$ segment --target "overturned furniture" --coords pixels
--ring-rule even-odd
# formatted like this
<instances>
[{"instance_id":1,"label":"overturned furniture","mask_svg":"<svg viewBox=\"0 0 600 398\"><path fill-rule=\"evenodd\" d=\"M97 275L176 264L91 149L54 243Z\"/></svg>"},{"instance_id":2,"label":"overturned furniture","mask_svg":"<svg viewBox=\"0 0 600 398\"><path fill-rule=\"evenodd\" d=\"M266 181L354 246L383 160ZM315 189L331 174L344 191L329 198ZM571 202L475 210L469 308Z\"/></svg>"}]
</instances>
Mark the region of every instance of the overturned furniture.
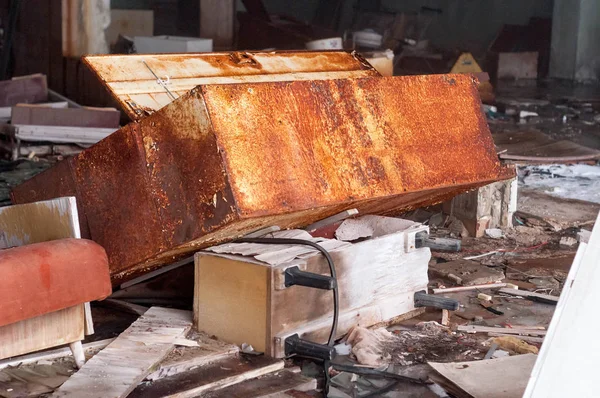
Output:
<instances>
[{"instance_id":1,"label":"overturned furniture","mask_svg":"<svg viewBox=\"0 0 600 398\"><path fill-rule=\"evenodd\" d=\"M277 225L285 229L303 226L346 209L357 208L361 214L397 212L439 202L466 190L511 177L515 172L501 167L481 107L475 79L468 75L382 77L356 54L341 52L290 52L282 53L241 53L86 57L86 61L111 90L134 121L74 158L62 162L13 190L13 200L19 203L67 195L77 196L83 235L101 244L107 251L114 285L203 248L227 241L266 226Z\"/></svg>"},{"instance_id":2,"label":"overturned furniture","mask_svg":"<svg viewBox=\"0 0 600 398\"><path fill-rule=\"evenodd\" d=\"M318 251L309 246L289 244L230 243L212 247L195 255L195 273L194 322L198 329L225 341L236 344L249 343L257 350L275 357L289 356L294 347L289 344L295 338L322 344L327 342L332 326L332 317L335 305L328 290L339 289L339 317L334 338L340 338L356 325L366 327L417 314L424 305L415 294L426 291L428 263L431 257L429 248L420 246L418 236L428 232L428 227L411 221L382 216L365 216L344 221L336 232L337 239L314 239L308 232L301 230L280 231L269 235L277 239L299 239L316 243L329 252L337 274L335 280L329 280L328 262ZM445 304L442 298L437 306ZM358 239L357 243L345 242Z\"/></svg>"},{"instance_id":3,"label":"overturned furniture","mask_svg":"<svg viewBox=\"0 0 600 398\"><path fill-rule=\"evenodd\" d=\"M0 227L2 234L0 256L0 272L2 276L0 289L0 359L11 357L69 343L78 366L82 366L85 359L81 342L86 334L93 334L91 314L87 302L107 297L111 292L107 258L104 249L94 242L78 239L77 213L74 198L61 198L50 201L0 208Z\"/></svg>"}]
</instances>

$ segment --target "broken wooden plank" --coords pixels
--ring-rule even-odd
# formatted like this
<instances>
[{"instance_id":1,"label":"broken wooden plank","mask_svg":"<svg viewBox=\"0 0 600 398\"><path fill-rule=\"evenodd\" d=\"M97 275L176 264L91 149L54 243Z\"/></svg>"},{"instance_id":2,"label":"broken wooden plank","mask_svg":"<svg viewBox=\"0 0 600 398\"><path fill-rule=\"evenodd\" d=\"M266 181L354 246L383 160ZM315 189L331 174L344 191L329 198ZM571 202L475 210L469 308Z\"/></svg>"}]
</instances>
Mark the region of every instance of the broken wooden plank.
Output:
<instances>
[{"instance_id":1,"label":"broken wooden plank","mask_svg":"<svg viewBox=\"0 0 600 398\"><path fill-rule=\"evenodd\" d=\"M8 367L13 367L30 364L43 360L49 361L54 359L66 357L72 355L72 353L68 346L51 350L41 351L29 354L0 361L0 369ZM116 339L113 338L83 344L84 352L88 355L93 352L104 348L110 344L110 343Z\"/></svg>"},{"instance_id":2,"label":"broken wooden plank","mask_svg":"<svg viewBox=\"0 0 600 398\"><path fill-rule=\"evenodd\" d=\"M459 292L486 289L502 288L506 286L506 283L492 283L490 284L476 285L459 287L447 288L441 288L433 289L433 294L441 294ZM513 290L515 289L510 289Z\"/></svg>"},{"instance_id":3,"label":"broken wooden plank","mask_svg":"<svg viewBox=\"0 0 600 398\"><path fill-rule=\"evenodd\" d=\"M157 307L152 307L103 350L92 358L75 374L54 393L52 397L103 398L119 398L126 397L174 347L173 342L178 338L184 337L192 326L191 312Z\"/></svg>"},{"instance_id":4,"label":"broken wooden plank","mask_svg":"<svg viewBox=\"0 0 600 398\"><path fill-rule=\"evenodd\" d=\"M301 391L314 391L317 387L317 380L313 378L309 378L295 372L286 369L279 372L275 372L261 377L245 381L216 391L203 394L202 398L268 398L284 397L284 395L278 395L290 390Z\"/></svg>"},{"instance_id":5,"label":"broken wooden plank","mask_svg":"<svg viewBox=\"0 0 600 398\"><path fill-rule=\"evenodd\" d=\"M430 378L457 398L521 398L526 387L528 379L537 357L534 353L493 359L455 363L428 363L435 371L430 374Z\"/></svg>"},{"instance_id":6,"label":"broken wooden plank","mask_svg":"<svg viewBox=\"0 0 600 398\"><path fill-rule=\"evenodd\" d=\"M177 375L152 382L141 384L127 397L132 398L179 398L196 397L209 391L213 391L283 369L284 365L283 360L271 358L266 356L250 357L241 357L233 356L220 361L185 372Z\"/></svg>"},{"instance_id":7,"label":"broken wooden plank","mask_svg":"<svg viewBox=\"0 0 600 398\"><path fill-rule=\"evenodd\" d=\"M158 369L146 377L147 380L155 381L166 377L170 377L193 369L214 362L233 356L239 352L239 347L212 338L206 334L201 332L189 337L198 343L198 347L179 347L174 350L158 365Z\"/></svg>"},{"instance_id":8,"label":"broken wooden plank","mask_svg":"<svg viewBox=\"0 0 600 398\"><path fill-rule=\"evenodd\" d=\"M510 289L508 288L499 289L499 293L502 293L513 296L520 296L530 300L550 304L556 305L560 297L521 290Z\"/></svg>"},{"instance_id":9,"label":"broken wooden plank","mask_svg":"<svg viewBox=\"0 0 600 398\"><path fill-rule=\"evenodd\" d=\"M81 127L57 126L25 125L15 125L16 129L16 137L23 141L48 141L58 143L71 143L94 144L107 137L111 134L116 131L116 128L103 128Z\"/></svg>"},{"instance_id":10,"label":"broken wooden plank","mask_svg":"<svg viewBox=\"0 0 600 398\"><path fill-rule=\"evenodd\" d=\"M520 327L504 328L492 327L473 325L459 325L457 329L459 331L469 333L478 333L476 332L487 333L491 332L494 333L502 333L512 335L526 335L543 336L546 334L546 330L536 329L532 327Z\"/></svg>"}]
</instances>

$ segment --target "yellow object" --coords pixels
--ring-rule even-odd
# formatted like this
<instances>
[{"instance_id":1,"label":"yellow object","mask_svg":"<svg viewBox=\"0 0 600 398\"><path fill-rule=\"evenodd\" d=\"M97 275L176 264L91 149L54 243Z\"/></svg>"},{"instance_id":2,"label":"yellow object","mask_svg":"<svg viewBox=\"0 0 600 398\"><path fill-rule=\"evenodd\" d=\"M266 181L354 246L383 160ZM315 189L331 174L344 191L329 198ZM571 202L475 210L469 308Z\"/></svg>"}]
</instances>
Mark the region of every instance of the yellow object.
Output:
<instances>
[{"instance_id":1,"label":"yellow object","mask_svg":"<svg viewBox=\"0 0 600 398\"><path fill-rule=\"evenodd\" d=\"M506 286L506 288L509 288L518 290L520 288L517 285L509 283L507 283Z\"/></svg>"},{"instance_id":2,"label":"yellow object","mask_svg":"<svg viewBox=\"0 0 600 398\"><path fill-rule=\"evenodd\" d=\"M452 68L450 73L479 73L483 72L483 71L472 55L471 53L463 53L458 59Z\"/></svg>"},{"instance_id":3,"label":"yellow object","mask_svg":"<svg viewBox=\"0 0 600 398\"><path fill-rule=\"evenodd\" d=\"M497 337L492 340L493 343L495 343L502 349L519 354L529 354L527 353L538 354L538 348L516 337L512 336L503 336L501 337Z\"/></svg>"},{"instance_id":4,"label":"yellow object","mask_svg":"<svg viewBox=\"0 0 600 398\"><path fill-rule=\"evenodd\" d=\"M486 301L491 301L492 299L492 297L493 296L482 293L479 293L477 297L478 299Z\"/></svg>"}]
</instances>

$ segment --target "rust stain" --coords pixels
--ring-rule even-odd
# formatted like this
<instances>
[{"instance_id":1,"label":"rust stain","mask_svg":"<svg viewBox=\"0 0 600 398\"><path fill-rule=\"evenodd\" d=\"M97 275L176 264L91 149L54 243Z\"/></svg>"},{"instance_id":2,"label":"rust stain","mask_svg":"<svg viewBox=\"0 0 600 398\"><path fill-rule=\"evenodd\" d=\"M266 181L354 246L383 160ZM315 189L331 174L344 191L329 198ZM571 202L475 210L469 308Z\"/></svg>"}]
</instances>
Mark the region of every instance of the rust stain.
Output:
<instances>
[{"instance_id":1,"label":"rust stain","mask_svg":"<svg viewBox=\"0 0 600 398\"><path fill-rule=\"evenodd\" d=\"M303 226L340 211L355 207L362 213L390 214L437 202L493 181L510 178L515 172L500 165L472 77L460 75L423 76L205 85L190 91L157 112L123 128L73 159L68 167L36 177L14 191L13 198L27 200L29 194L62 178L76 195L85 215L91 238L105 247L109 257L113 283L119 283L205 247L229 240L265 226L278 225L284 228ZM254 54L255 61L263 66L274 59ZM224 63L232 63L232 55L217 57Z\"/></svg>"},{"instance_id":2,"label":"rust stain","mask_svg":"<svg viewBox=\"0 0 600 398\"><path fill-rule=\"evenodd\" d=\"M476 88L469 76L427 76L286 82L248 85L209 85L202 88L212 123L224 150L224 157L241 215L245 217L262 216L270 213L317 206L325 202L336 203L422 190L439 186L457 185L499 174L500 167L486 122L480 110ZM231 98L235 98L236 106L231 106Z\"/></svg>"}]
</instances>

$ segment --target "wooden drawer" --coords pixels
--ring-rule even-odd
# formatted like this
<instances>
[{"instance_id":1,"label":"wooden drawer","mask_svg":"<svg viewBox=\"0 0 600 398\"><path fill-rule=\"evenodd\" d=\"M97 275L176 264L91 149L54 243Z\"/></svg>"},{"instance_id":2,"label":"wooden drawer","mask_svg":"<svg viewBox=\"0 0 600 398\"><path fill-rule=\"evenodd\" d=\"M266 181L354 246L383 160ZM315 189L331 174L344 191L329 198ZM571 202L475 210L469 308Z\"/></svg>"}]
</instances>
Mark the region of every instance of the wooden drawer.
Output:
<instances>
[{"instance_id":1,"label":"wooden drawer","mask_svg":"<svg viewBox=\"0 0 600 398\"><path fill-rule=\"evenodd\" d=\"M195 267L194 321L198 329L234 344L249 343L257 350L276 357L284 357L283 340L294 333L310 340L325 343L331 326L333 309L333 292L298 286L285 287L283 273L288 267L297 266L306 271L329 275L329 268L323 256L315 250L294 256L294 251L305 250L277 245L229 244L210 249L220 253L204 251L196 254ZM428 228L410 221L378 216L365 216L358 220L376 226L370 239L353 244L332 240L318 242L327 247L338 247L330 250L338 275L340 314L337 338L341 337L354 325L371 326L414 311L413 296L416 291L425 290L428 282L427 271L430 254L429 248L414 248L414 234ZM304 231L282 231L274 236L296 236L302 239L310 236Z\"/></svg>"}]
</instances>

